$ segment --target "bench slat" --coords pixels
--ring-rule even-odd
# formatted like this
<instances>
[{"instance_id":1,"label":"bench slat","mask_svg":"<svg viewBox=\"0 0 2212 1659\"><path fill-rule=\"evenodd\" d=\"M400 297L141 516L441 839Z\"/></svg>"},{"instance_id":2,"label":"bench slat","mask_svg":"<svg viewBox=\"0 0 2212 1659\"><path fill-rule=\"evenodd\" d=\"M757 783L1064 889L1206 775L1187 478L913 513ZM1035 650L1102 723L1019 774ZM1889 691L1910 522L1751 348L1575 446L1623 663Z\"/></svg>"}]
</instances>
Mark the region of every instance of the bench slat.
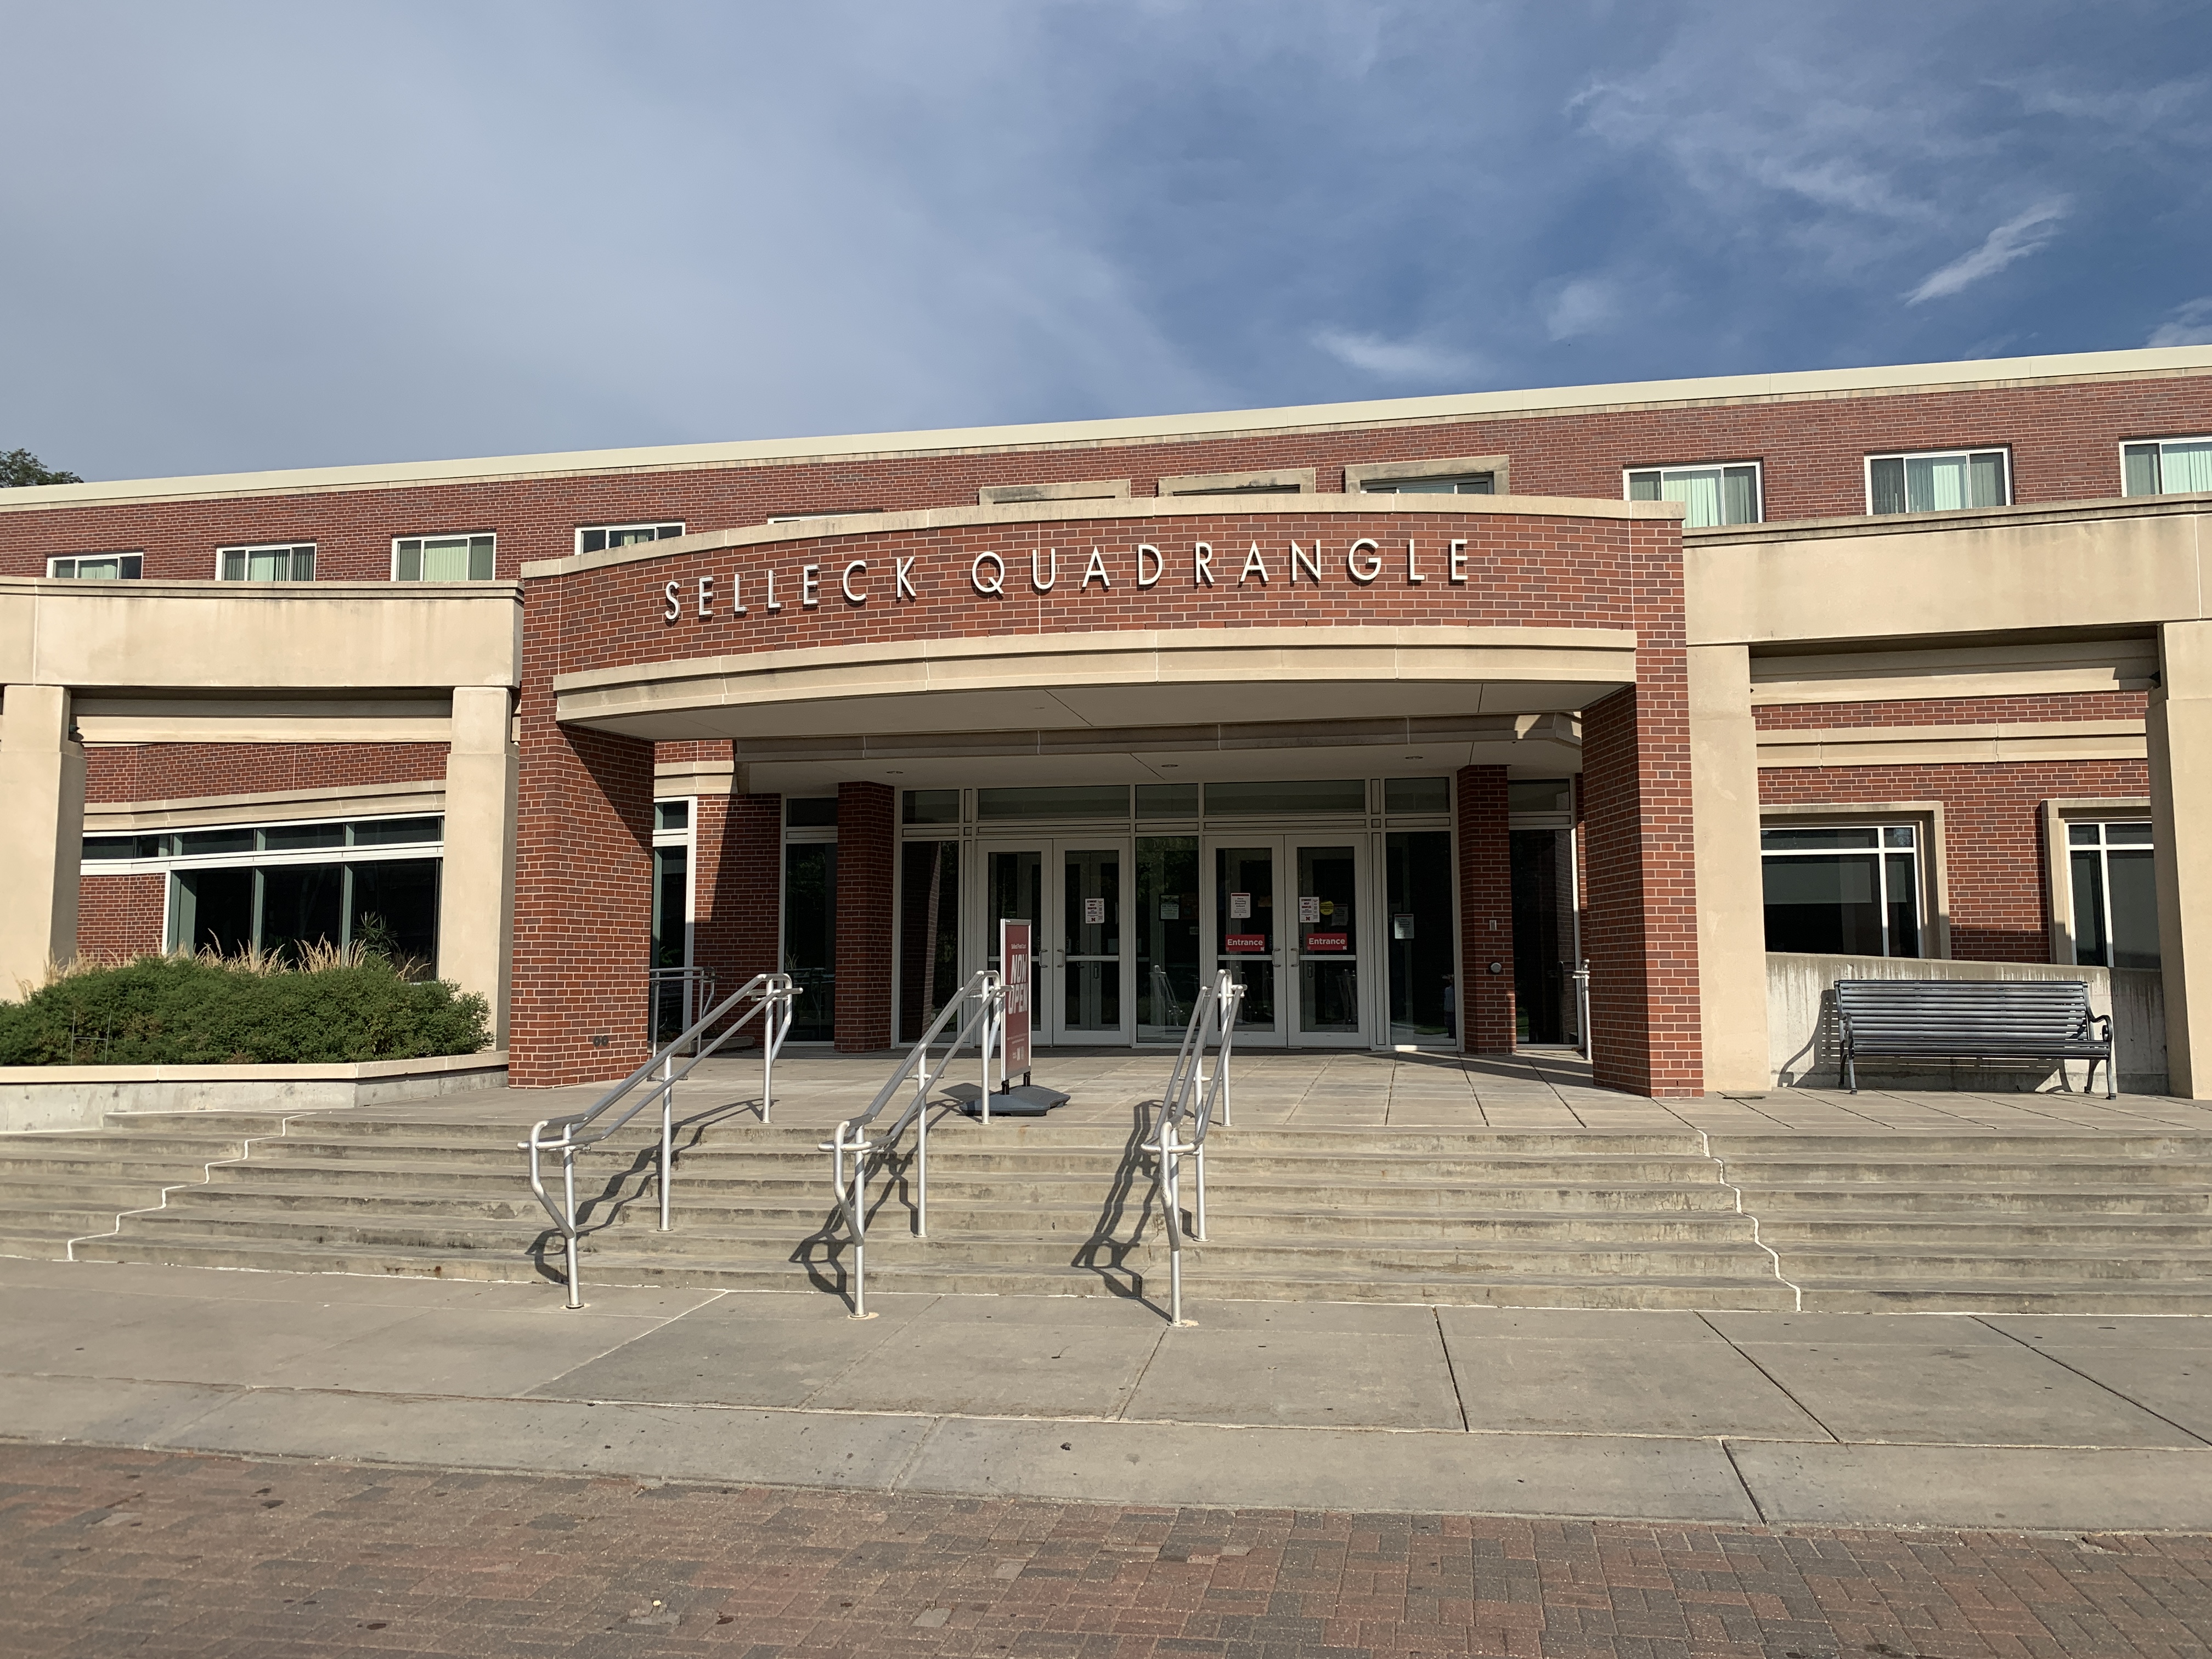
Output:
<instances>
[{"instance_id":1,"label":"bench slat","mask_svg":"<svg viewBox=\"0 0 2212 1659\"><path fill-rule=\"evenodd\" d=\"M1851 1062L1856 1056L1964 1057L1974 1059L2104 1060L2111 1093L2112 1048L2106 1018L2094 1012L2085 981L1838 980L1834 985L1840 1015L1846 1074L1856 1088Z\"/></svg>"}]
</instances>

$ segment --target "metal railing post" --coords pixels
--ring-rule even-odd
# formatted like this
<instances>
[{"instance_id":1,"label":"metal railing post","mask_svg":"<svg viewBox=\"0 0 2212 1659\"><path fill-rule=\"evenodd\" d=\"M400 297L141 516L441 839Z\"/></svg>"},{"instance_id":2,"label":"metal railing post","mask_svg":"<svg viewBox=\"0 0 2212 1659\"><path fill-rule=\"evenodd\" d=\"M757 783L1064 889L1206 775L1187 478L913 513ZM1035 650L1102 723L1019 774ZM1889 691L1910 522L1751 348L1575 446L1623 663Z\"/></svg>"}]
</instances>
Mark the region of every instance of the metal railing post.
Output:
<instances>
[{"instance_id":1,"label":"metal railing post","mask_svg":"<svg viewBox=\"0 0 2212 1659\"><path fill-rule=\"evenodd\" d=\"M1592 1056L1592 1040L1589 1015L1589 994L1590 975L1588 960L1584 959L1572 975L1576 988L1580 1055L1587 1060Z\"/></svg>"},{"instance_id":2,"label":"metal railing post","mask_svg":"<svg viewBox=\"0 0 2212 1659\"><path fill-rule=\"evenodd\" d=\"M564 1228L567 1285L567 1306L572 1310L581 1309L578 1266L578 1243L575 1222L574 1170L574 1149L568 1146L563 1152L563 1182L566 1224Z\"/></svg>"}]
</instances>

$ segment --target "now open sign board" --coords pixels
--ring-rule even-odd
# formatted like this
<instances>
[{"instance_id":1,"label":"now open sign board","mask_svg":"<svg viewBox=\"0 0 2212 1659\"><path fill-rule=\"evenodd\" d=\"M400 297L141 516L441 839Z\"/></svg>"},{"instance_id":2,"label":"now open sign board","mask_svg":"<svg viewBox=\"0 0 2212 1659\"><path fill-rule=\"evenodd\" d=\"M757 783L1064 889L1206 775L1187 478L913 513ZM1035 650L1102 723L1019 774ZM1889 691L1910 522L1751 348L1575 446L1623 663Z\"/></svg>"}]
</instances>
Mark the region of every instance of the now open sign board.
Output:
<instances>
[{"instance_id":1,"label":"now open sign board","mask_svg":"<svg viewBox=\"0 0 2212 1659\"><path fill-rule=\"evenodd\" d=\"M1032 967L1031 925L1028 921L1000 920L1000 960L1006 984L1001 1074L1028 1073L1032 1068Z\"/></svg>"}]
</instances>

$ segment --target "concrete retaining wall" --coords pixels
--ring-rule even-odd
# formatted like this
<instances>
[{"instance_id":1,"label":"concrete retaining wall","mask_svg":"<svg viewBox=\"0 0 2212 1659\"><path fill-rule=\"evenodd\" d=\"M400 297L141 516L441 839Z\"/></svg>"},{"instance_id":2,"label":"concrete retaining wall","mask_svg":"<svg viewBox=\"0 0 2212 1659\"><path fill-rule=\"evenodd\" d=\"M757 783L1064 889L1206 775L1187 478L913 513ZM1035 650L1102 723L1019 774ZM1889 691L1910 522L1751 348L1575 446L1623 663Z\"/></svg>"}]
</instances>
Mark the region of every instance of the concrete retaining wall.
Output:
<instances>
[{"instance_id":1,"label":"concrete retaining wall","mask_svg":"<svg viewBox=\"0 0 2212 1659\"><path fill-rule=\"evenodd\" d=\"M1832 987L1838 978L2085 981L2094 1009L2113 1016L2118 1085L2124 1092L2163 1094L2167 1085L2161 975L2155 971L2067 966L1769 952L1767 972L1770 1043L1774 1081L1778 1086L1840 1087L1840 1060ZM1969 1060L1863 1060L1857 1067L1862 1087L1936 1089L1955 1087L2031 1091L2058 1089L2058 1067L1978 1066ZM2078 1060L2069 1066L2072 1085L2081 1088L2086 1067Z\"/></svg>"},{"instance_id":2,"label":"concrete retaining wall","mask_svg":"<svg viewBox=\"0 0 2212 1659\"><path fill-rule=\"evenodd\" d=\"M468 1054L343 1065L28 1066L0 1068L0 1133L98 1127L107 1112L169 1110L281 1111L330 1109L429 1099L453 1093L506 1085L507 1056L502 1049Z\"/></svg>"}]
</instances>

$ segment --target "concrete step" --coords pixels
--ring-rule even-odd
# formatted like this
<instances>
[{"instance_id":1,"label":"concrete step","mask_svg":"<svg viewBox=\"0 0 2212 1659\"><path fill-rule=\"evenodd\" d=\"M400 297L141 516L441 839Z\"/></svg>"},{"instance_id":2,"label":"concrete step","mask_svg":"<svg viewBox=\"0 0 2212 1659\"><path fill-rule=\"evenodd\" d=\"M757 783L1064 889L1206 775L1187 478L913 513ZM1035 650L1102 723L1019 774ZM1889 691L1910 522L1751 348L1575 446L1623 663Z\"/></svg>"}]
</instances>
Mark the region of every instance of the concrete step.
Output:
<instances>
[{"instance_id":1,"label":"concrete step","mask_svg":"<svg viewBox=\"0 0 2212 1659\"><path fill-rule=\"evenodd\" d=\"M2021 1188L1994 1180L1990 1184L1873 1190L1843 1182L1813 1188L1741 1188L1743 1208L1765 1218L1846 1217L1865 1212L1900 1213L1922 1211L1946 1214L1980 1211L2025 1218L2075 1215L2086 1216L2212 1215L2212 1188L2057 1186Z\"/></svg>"},{"instance_id":2,"label":"concrete step","mask_svg":"<svg viewBox=\"0 0 2212 1659\"><path fill-rule=\"evenodd\" d=\"M2212 1256L2212 1218L2118 1217L2106 1215L2027 1218L1992 1212L1904 1212L1893 1214L1863 1213L1850 1220L1778 1218L1769 1213L1760 1215L1759 1237L1780 1251L1792 1245L1814 1249L1866 1244L1923 1248L1954 1244L2020 1249L2113 1248L2140 1245L2203 1250Z\"/></svg>"},{"instance_id":3,"label":"concrete step","mask_svg":"<svg viewBox=\"0 0 2212 1659\"><path fill-rule=\"evenodd\" d=\"M1797 1279L1805 1310L1848 1312L2014 1313L2126 1315L2212 1315L2212 1281L2129 1283L2092 1279L2041 1280L2032 1285L1930 1279L1886 1281Z\"/></svg>"},{"instance_id":4,"label":"concrete step","mask_svg":"<svg viewBox=\"0 0 2212 1659\"><path fill-rule=\"evenodd\" d=\"M2201 1190L2212 1184L2212 1161L2185 1159L2072 1158L2039 1163L2024 1159L1887 1158L1863 1162L1839 1156L1823 1160L1790 1160L1761 1158L1728 1161L1725 1176L1729 1184L1746 1189L1836 1186L1859 1188L1890 1186L1915 1190L1984 1188L1993 1182L2016 1188L2056 1185L2125 1188L2191 1187Z\"/></svg>"},{"instance_id":5,"label":"concrete step","mask_svg":"<svg viewBox=\"0 0 2212 1659\"><path fill-rule=\"evenodd\" d=\"M1741 1159L1847 1158L1855 1161L2025 1159L2039 1163L2085 1158L2092 1161L2176 1158L2212 1162L2212 1135L2160 1133L2086 1134L2057 1132L2032 1133L1978 1133L1805 1134L1799 1133L1711 1134L1705 1142L1710 1154L1732 1164Z\"/></svg>"},{"instance_id":6,"label":"concrete step","mask_svg":"<svg viewBox=\"0 0 2212 1659\"><path fill-rule=\"evenodd\" d=\"M2212 1290L2212 1249L2166 1249L2146 1245L2103 1246L2085 1243L2069 1246L2024 1247L1999 1244L1980 1249L1960 1244L1863 1244L1846 1248L1799 1245L1778 1250L1783 1278L1833 1285L1856 1282L1967 1284L2003 1279L2027 1288L2046 1280L2135 1282L2196 1281Z\"/></svg>"}]
</instances>

